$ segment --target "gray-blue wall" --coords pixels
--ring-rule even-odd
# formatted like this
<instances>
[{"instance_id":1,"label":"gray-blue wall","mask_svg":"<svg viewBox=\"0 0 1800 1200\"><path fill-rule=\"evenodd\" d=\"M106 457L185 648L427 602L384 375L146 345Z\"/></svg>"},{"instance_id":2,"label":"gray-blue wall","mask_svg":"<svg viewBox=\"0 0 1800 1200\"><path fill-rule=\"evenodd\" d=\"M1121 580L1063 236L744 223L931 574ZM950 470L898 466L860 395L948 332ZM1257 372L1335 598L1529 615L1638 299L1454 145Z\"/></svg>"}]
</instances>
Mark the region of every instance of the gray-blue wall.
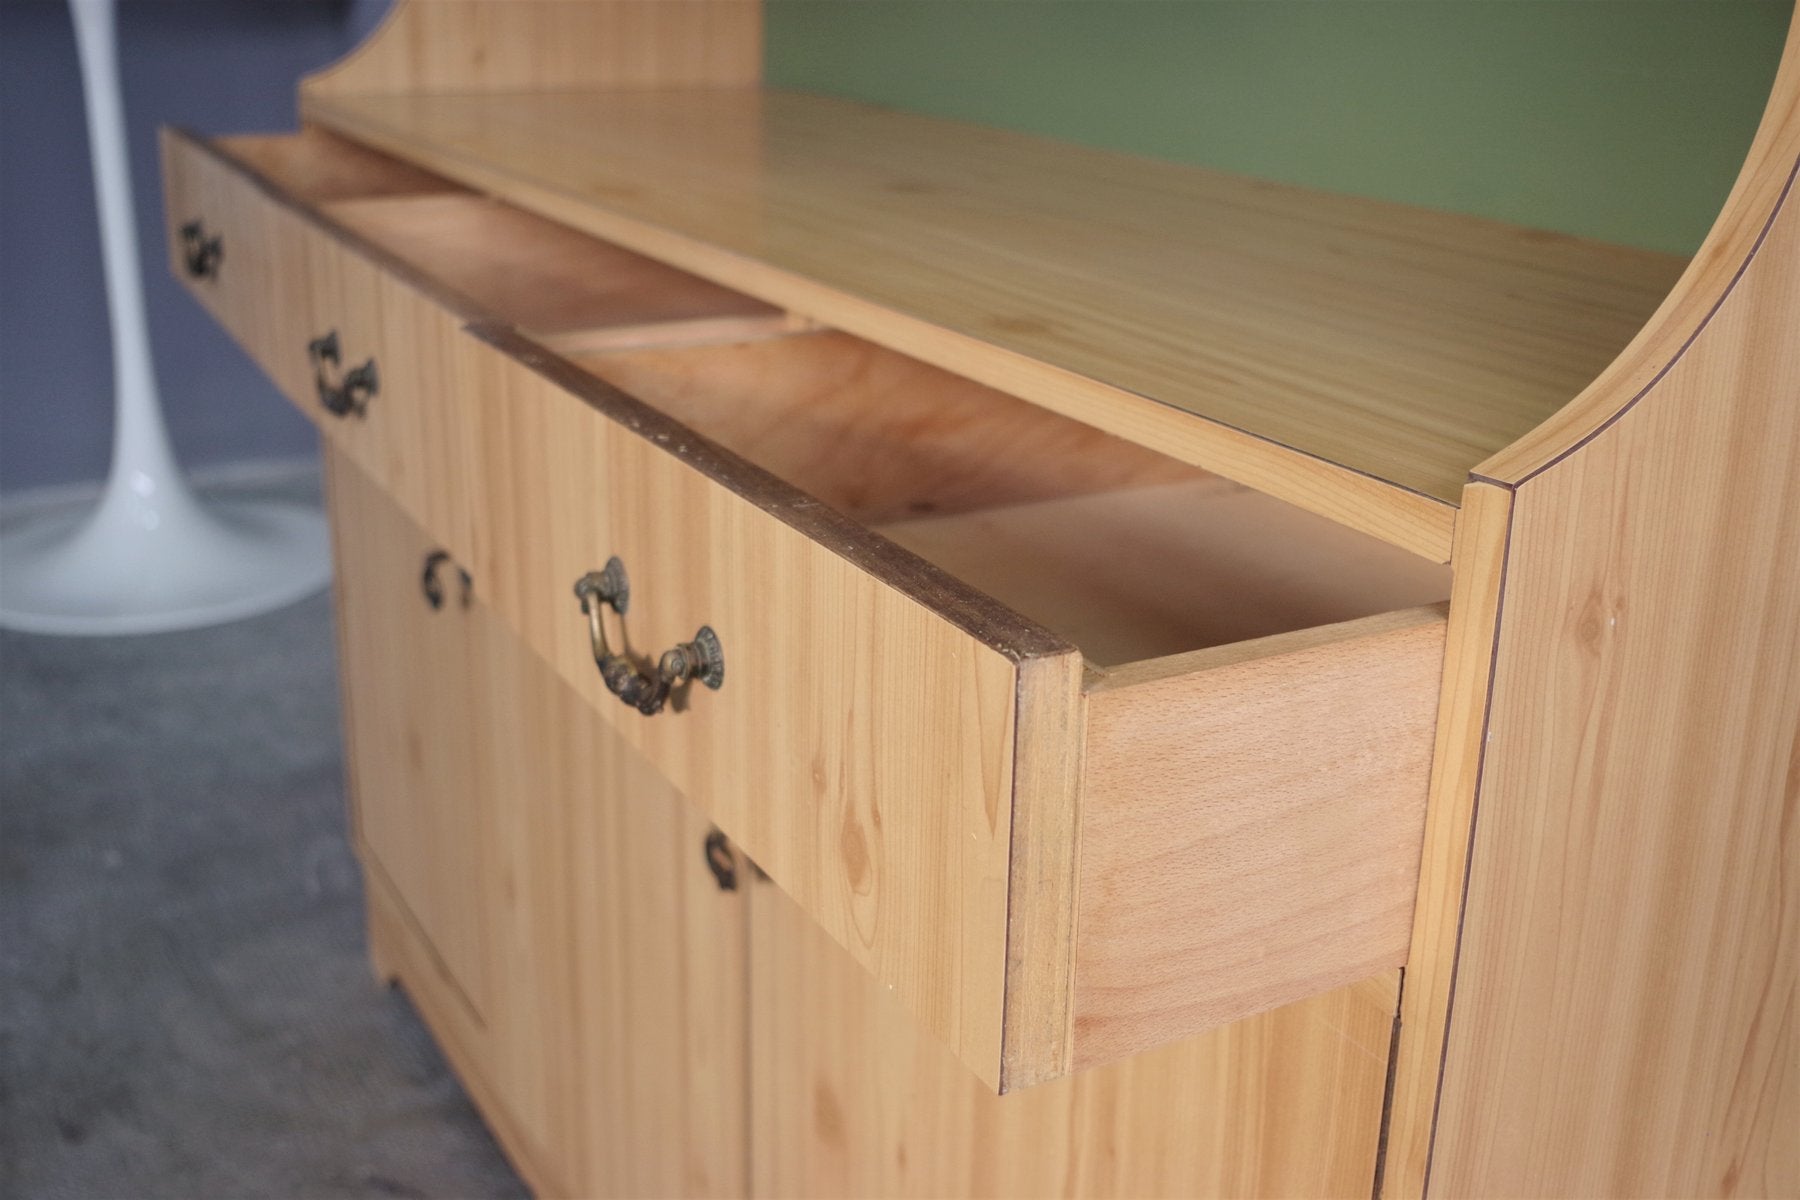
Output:
<instances>
[{"instance_id":1,"label":"gray-blue wall","mask_svg":"<svg viewBox=\"0 0 1800 1200\"><path fill-rule=\"evenodd\" d=\"M122 0L119 12L120 59L151 332L161 392L178 453L187 465L310 454L316 445L309 425L278 398L267 382L166 272L155 130L170 123L209 133L292 128L296 79L344 54L380 18L384 0ZM62 0L0 0L0 492L101 477L106 469L111 429L111 361L96 213L72 24Z\"/></svg>"}]
</instances>

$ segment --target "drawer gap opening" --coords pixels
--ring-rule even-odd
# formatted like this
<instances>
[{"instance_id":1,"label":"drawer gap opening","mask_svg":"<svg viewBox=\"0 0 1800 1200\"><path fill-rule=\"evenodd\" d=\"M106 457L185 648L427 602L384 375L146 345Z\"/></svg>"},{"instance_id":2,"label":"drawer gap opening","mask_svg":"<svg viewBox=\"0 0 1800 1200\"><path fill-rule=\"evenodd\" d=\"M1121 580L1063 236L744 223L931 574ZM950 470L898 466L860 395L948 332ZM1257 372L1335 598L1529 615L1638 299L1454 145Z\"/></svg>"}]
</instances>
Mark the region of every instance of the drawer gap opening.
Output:
<instances>
[{"instance_id":1,"label":"drawer gap opening","mask_svg":"<svg viewBox=\"0 0 1800 1200\"><path fill-rule=\"evenodd\" d=\"M1091 665L1101 669L1432 604L1449 595L1449 569L1280 501L1034 405L840 332L729 344L573 354L585 369L813 495L1077 645Z\"/></svg>"},{"instance_id":2,"label":"drawer gap opening","mask_svg":"<svg viewBox=\"0 0 1800 1200\"><path fill-rule=\"evenodd\" d=\"M362 199L471 194L466 187L398 159L384 155L310 125L293 134L249 134L215 138L215 147L293 200L309 207Z\"/></svg>"},{"instance_id":3,"label":"drawer gap opening","mask_svg":"<svg viewBox=\"0 0 1800 1200\"><path fill-rule=\"evenodd\" d=\"M413 271L467 319L507 323L559 352L660 345L702 344L783 334L815 327L803 318L503 202L314 126L295 134L235 136L217 139L215 146L290 199Z\"/></svg>"},{"instance_id":4,"label":"drawer gap opening","mask_svg":"<svg viewBox=\"0 0 1800 1200\"><path fill-rule=\"evenodd\" d=\"M784 311L627 250L483 196L467 193L350 200L322 206L331 220L465 299L469 318L501 321L539 339L558 351L715 342L776 335L804 327Z\"/></svg>"}]
</instances>

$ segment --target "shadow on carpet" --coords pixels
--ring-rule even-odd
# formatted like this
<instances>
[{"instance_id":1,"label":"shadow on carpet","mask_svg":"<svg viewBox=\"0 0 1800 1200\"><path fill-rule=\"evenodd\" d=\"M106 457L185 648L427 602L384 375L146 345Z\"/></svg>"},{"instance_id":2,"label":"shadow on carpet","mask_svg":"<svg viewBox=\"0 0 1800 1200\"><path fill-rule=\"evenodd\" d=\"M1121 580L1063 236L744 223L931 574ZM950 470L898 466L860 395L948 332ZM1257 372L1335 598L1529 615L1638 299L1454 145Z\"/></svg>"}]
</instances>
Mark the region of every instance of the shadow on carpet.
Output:
<instances>
[{"instance_id":1,"label":"shadow on carpet","mask_svg":"<svg viewBox=\"0 0 1800 1200\"><path fill-rule=\"evenodd\" d=\"M359 875L347 844L330 603L323 595L268 616L192 633L98 640L0 636L0 1195L32 1200L121 1197L504 1197L526 1195L401 993L376 987L365 960Z\"/></svg>"}]
</instances>

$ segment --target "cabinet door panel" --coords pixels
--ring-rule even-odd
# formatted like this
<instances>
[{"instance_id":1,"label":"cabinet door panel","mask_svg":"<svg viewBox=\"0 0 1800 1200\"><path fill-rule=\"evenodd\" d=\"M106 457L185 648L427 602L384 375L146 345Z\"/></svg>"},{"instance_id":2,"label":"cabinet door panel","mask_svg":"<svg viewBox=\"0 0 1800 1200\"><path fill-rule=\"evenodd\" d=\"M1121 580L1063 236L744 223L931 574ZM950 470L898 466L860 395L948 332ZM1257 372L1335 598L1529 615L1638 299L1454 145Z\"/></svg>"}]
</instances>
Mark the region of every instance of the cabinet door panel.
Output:
<instances>
[{"instance_id":1,"label":"cabinet door panel","mask_svg":"<svg viewBox=\"0 0 1800 1200\"><path fill-rule=\"evenodd\" d=\"M998 1097L985 1089L772 884L751 888L752 1177L754 1194L767 1197L1130 1196L1370 1196L1398 983L1394 973L1289 1006L1120 1062Z\"/></svg>"},{"instance_id":2,"label":"cabinet door panel","mask_svg":"<svg viewBox=\"0 0 1800 1200\"><path fill-rule=\"evenodd\" d=\"M475 609L463 605L454 565L438 570L445 599L434 610L422 589L423 569L435 546L360 473L334 455L330 471L346 728L358 847L366 869L378 874L416 935L427 943L440 979L479 1030L489 1005L488 951L483 900L485 891L484 804L471 739L484 691L482 658L475 651Z\"/></svg>"},{"instance_id":3,"label":"cabinet door panel","mask_svg":"<svg viewBox=\"0 0 1800 1200\"><path fill-rule=\"evenodd\" d=\"M708 826L676 790L475 594L465 607L455 564L443 566L444 605L432 611L419 588L427 541L388 495L338 449L327 451L340 570L340 631L359 842L368 872L375 953L383 970L406 986L510 1156L540 1196L740 1196L746 1193L745 915L741 891L723 891L705 860Z\"/></svg>"},{"instance_id":4,"label":"cabinet door panel","mask_svg":"<svg viewBox=\"0 0 1800 1200\"><path fill-rule=\"evenodd\" d=\"M550 1189L589 1197L736 1196L744 1194L745 1122L744 918L740 893L722 891L704 861L707 824L652 766L490 613L484 611L486 670L494 705L480 748L482 780L491 797L494 955L493 1081Z\"/></svg>"}]
</instances>

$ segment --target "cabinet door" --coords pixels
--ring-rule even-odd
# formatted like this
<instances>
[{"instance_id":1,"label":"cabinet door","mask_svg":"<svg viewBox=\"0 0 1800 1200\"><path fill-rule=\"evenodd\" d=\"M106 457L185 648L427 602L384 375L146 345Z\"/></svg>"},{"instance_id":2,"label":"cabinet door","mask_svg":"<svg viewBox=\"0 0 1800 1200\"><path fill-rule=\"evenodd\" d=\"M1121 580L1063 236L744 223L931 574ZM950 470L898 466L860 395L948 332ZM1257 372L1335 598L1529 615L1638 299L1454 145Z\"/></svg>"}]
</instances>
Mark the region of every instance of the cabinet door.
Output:
<instances>
[{"instance_id":1,"label":"cabinet door","mask_svg":"<svg viewBox=\"0 0 1800 1200\"><path fill-rule=\"evenodd\" d=\"M902 1008L773 885L751 887L752 1180L754 1194L767 1197L980 1196L1338 1196L1367 1198L1372 1190L1397 983L1393 974L1297 1003L1122 1062L996 1097L939 1043L921 1033Z\"/></svg>"},{"instance_id":2,"label":"cabinet door","mask_svg":"<svg viewBox=\"0 0 1800 1200\"><path fill-rule=\"evenodd\" d=\"M339 565L340 626L351 768L376 955L410 993L507 1151L540 1196L742 1196L746 1189L745 912L739 888L723 889L706 856L709 827L680 794L474 595L465 606L456 566L440 567L443 604L434 610L423 597L421 571L432 544L341 451L327 451Z\"/></svg>"},{"instance_id":3,"label":"cabinet door","mask_svg":"<svg viewBox=\"0 0 1800 1200\"><path fill-rule=\"evenodd\" d=\"M534 1164L538 1191L589 1197L742 1196L746 1191L744 914L741 883L726 891L706 864L707 824L646 760L494 616L482 610L491 711L479 749L481 778L491 797L494 1086Z\"/></svg>"},{"instance_id":4,"label":"cabinet door","mask_svg":"<svg viewBox=\"0 0 1800 1200\"><path fill-rule=\"evenodd\" d=\"M445 1008L467 1053L477 1053L491 1000L486 900L489 889L483 841L489 819L473 741L482 705L484 657L477 652L477 610L465 603L456 567L441 561L434 573L441 598L435 608L428 598L424 570L436 547L375 486L336 453L329 458L346 739L356 840L371 893L392 908L424 953L433 978L408 980L410 987L433 992L420 1005Z\"/></svg>"}]
</instances>

